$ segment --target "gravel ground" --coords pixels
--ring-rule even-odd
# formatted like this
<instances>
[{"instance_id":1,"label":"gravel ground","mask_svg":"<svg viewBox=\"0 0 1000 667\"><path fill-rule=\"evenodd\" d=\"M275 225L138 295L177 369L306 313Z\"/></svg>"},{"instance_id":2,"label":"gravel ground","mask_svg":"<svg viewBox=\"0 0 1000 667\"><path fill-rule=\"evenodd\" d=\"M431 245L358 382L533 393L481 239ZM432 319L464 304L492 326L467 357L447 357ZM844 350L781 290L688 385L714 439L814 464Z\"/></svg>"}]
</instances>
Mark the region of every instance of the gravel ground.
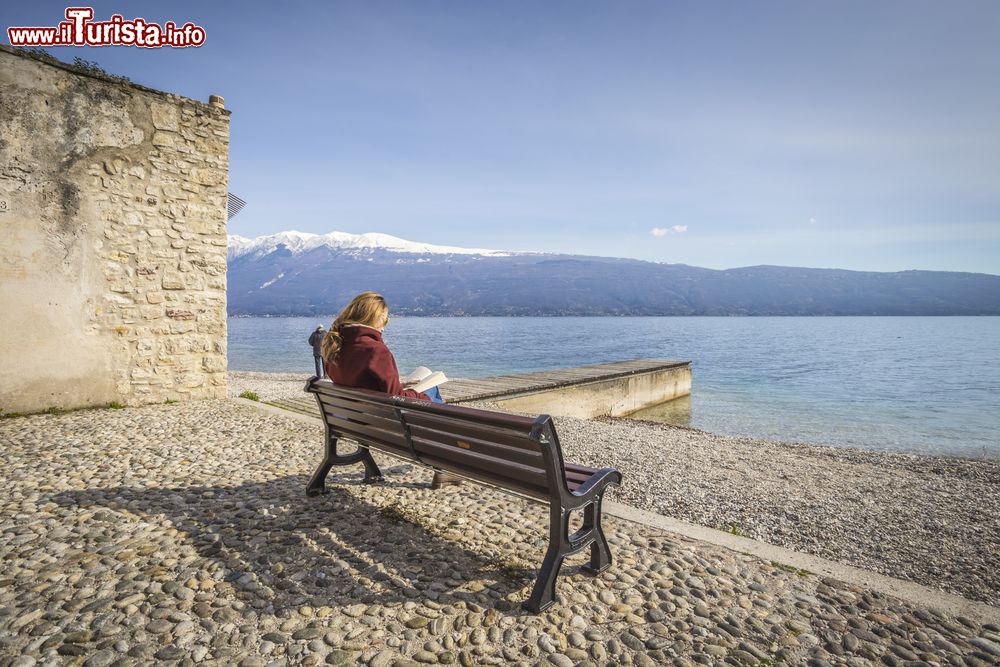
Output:
<instances>
[{"instance_id":1,"label":"gravel ground","mask_svg":"<svg viewBox=\"0 0 1000 667\"><path fill-rule=\"evenodd\" d=\"M256 392L262 400L270 400L303 396L303 389L310 375L298 373L271 373L247 371L229 371L228 376L228 393L229 397L235 397L246 391Z\"/></svg>"},{"instance_id":2,"label":"gravel ground","mask_svg":"<svg viewBox=\"0 0 1000 667\"><path fill-rule=\"evenodd\" d=\"M877 453L836 447L814 446L719 435L696 430L625 419L583 420L559 418L556 423L565 450L573 461L619 467L627 481L617 498L627 504L843 562L1000 606L1000 461L976 460Z\"/></svg>"},{"instance_id":3,"label":"gravel ground","mask_svg":"<svg viewBox=\"0 0 1000 667\"><path fill-rule=\"evenodd\" d=\"M791 571L754 558L609 517L605 523L616 564L596 579L579 571L580 557L568 563L559 582L560 603L537 617L519 610L544 551L547 520L545 508L470 484L431 491L429 472L377 456L390 482L372 487L360 484L360 470L331 474L329 495L307 499L302 491L321 450L322 428L225 400L0 420L0 463L5 473L0 495L0 666L81 664L87 667L150 663L267 665L366 664L374 666L431 663L549 665L762 664L858 665L991 665L1000 660L1000 626L941 614L833 580Z\"/></svg>"},{"instance_id":4,"label":"gravel ground","mask_svg":"<svg viewBox=\"0 0 1000 667\"><path fill-rule=\"evenodd\" d=\"M557 430L568 458L577 463L620 468L626 482L615 498L640 508L843 562L1000 606L1000 461L877 453L839 447L807 445L719 435L693 429L627 419L588 420L556 418ZM232 395L251 387L264 398L301 397L306 374L230 373Z\"/></svg>"}]
</instances>

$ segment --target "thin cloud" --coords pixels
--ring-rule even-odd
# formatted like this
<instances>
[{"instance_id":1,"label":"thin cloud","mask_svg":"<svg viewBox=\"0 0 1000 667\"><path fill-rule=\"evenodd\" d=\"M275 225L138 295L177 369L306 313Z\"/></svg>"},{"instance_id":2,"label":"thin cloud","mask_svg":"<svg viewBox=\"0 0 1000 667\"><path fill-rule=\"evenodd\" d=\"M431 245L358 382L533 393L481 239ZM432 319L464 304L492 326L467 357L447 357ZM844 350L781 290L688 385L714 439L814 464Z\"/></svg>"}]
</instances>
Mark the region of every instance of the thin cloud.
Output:
<instances>
[{"instance_id":1,"label":"thin cloud","mask_svg":"<svg viewBox=\"0 0 1000 667\"><path fill-rule=\"evenodd\" d=\"M650 234L655 237L663 237L669 235L684 233L688 230L688 225L674 225L668 228L655 227L650 230Z\"/></svg>"},{"instance_id":2,"label":"thin cloud","mask_svg":"<svg viewBox=\"0 0 1000 667\"><path fill-rule=\"evenodd\" d=\"M808 222L810 225L814 225L817 223L817 219L814 217L810 217L808 221Z\"/></svg>"}]
</instances>

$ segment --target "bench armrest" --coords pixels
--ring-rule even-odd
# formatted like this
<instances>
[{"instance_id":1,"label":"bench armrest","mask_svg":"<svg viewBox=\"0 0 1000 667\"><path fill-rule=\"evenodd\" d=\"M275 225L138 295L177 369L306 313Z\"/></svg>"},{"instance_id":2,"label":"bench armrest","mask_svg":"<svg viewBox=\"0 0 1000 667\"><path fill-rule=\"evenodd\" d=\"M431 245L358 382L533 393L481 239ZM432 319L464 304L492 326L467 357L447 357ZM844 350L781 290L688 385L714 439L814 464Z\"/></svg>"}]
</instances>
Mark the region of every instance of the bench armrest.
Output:
<instances>
[{"instance_id":1,"label":"bench armrest","mask_svg":"<svg viewBox=\"0 0 1000 667\"><path fill-rule=\"evenodd\" d=\"M572 495L578 498L587 500L596 493L605 487L612 484L620 485L622 480L621 472L614 468L603 468L594 474L583 484L576 490L572 492Z\"/></svg>"}]
</instances>

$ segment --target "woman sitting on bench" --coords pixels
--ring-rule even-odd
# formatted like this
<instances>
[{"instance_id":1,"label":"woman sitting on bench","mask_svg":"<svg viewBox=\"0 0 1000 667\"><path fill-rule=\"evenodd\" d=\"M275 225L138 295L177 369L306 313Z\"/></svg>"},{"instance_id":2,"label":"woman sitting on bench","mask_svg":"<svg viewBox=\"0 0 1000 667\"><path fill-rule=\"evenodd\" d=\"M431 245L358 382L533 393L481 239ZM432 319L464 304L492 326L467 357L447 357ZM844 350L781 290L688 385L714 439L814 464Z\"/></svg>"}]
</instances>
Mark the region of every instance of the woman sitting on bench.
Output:
<instances>
[{"instance_id":1,"label":"woman sitting on bench","mask_svg":"<svg viewBox=\"0 0 1000 667\"><path fill-rule=\"evenodd\" d=\"M440 403L444 402L436 386L422 393L404 387L400 380L397 366L394 357L382 339L382 332L389 321L388 307L383 297L375 292L365 292L355 297L334 321L323 340L321 348L327 377L338 385L373 390L396 396L405 396ZM447 484L461 484L459 477L435 470L431 488L437 488Z\"/></svg>"},{"instance_id":2,"label":"woman sitting on bench","mask_svg":"<svg viewBox=\"0 0 1000 667\"><path fill-rule=\"evenodd\" d=\"M382 340L382 332L389 321L388 307L383 297L375 292L365 292L355 297L336 318L322 341L322 352L327 376L337 385L378 391L395 396L402 396L444 403L436 386L422 393L406 388L401 382L394 356Z\"/></svg>"}]
</instances>

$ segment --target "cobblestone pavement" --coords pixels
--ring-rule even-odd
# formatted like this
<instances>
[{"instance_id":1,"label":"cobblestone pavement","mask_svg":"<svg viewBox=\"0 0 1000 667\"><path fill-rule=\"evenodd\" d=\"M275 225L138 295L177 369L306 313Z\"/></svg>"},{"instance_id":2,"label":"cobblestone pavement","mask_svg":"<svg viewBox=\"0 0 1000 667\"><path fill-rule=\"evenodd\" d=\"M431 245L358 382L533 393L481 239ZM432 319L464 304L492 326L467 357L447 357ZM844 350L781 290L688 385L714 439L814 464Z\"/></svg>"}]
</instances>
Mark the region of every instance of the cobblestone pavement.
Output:
<instances>
[{"instance_id":1,"label":"cobblestone pavement","mask_svg":"<svg viewBox=\"0 0 1000 667\"><path fill-rule=\"evenodd\" d=\"M307 499L302 491L321 450L322 428L257 411L229 400L0 420L4 482L0 495L0 555L4 562L0 592L0 665L180 663L260 665L281 664L633 664L991 665L1000 663L1000 627L915 607L869 591L612 518L605 521L616 563L597 579L579 571L583 556L571 560L559 580L560 603L538 617L520 610L545 547L547 516L542 507L470 484L431 491L428 472L388 459L379 459L391 482L376 486L361 486L359 470L330 475L330 495Z\"/></svg>"}]
</instances>

